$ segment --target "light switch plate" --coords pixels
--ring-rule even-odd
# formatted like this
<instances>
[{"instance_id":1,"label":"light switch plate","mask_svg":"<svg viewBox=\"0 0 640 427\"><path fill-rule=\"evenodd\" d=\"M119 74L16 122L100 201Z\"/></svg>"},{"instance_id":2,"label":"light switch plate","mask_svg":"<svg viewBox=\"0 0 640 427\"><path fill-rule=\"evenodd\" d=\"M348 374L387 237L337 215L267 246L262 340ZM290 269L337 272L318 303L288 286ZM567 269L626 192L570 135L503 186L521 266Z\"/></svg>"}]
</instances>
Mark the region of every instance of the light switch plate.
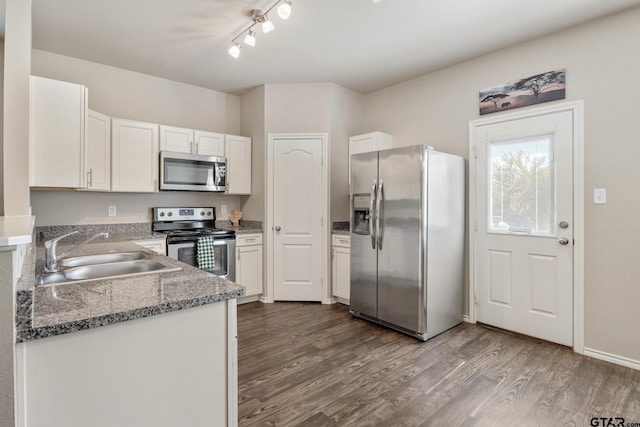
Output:
<instances>
[{"instance_id":1,"label":"light switch plate","mask_svg":"<svg viewBox=\"0 0 640 427\"><path fill-rule=\"evenodd\" d=\"M108 216L116 216L116 206L110 205L108 207Z\"/></svg>"},{"instance_id":2,"label":"light switch plate","mask_svg":"<svg viewBox=\"0 0 640 427\"><path fill-rule=\"evenodd\" d=\"M220 213L223 215L227 214L227 206L225 205L221 205L220 208Z\"/></svg>"},{"instance_id":3,"label":"light switch plate","mask_svg":"<svg viewBox=\"0 0 640 427\"><path fill-rule=\"evenodd\" d=\"M606 204L606 189L594 189L594 199L593 203L596 204Z\"/></svg>"}]
</instances>

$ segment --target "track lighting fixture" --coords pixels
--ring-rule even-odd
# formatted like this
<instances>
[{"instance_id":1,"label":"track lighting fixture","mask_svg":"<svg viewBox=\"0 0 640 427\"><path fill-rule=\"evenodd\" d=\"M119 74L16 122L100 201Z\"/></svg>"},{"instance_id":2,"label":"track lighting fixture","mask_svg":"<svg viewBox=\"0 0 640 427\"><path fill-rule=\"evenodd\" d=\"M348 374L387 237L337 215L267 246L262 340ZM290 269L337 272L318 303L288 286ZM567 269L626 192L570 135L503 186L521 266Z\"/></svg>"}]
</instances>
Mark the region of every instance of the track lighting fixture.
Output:
<instances>
[{"instance_id":1,"label":"track lighting fixture","mask_svg":"<svg viewBox=\"0 0 640 427\"><path fill-rule=\"evenodd\" d=\"M244 43L250 46L255 46L256 40L256 32L253 30L256 25L261 24L262 32L265 34L274 30L275 27L273 23L268 19L267 14L278 5L277 12L281 19L288 19L291 14L292 8L292 2L289 0L278 0L264 12L259 9L253 9L251 12L252 23L241 31L237 36L232 39L232 45L229 49L229 54L234 58L238 58L240 54L240 45L237 41L240 37L244 35Z\"/></svg>"}]
</instances>

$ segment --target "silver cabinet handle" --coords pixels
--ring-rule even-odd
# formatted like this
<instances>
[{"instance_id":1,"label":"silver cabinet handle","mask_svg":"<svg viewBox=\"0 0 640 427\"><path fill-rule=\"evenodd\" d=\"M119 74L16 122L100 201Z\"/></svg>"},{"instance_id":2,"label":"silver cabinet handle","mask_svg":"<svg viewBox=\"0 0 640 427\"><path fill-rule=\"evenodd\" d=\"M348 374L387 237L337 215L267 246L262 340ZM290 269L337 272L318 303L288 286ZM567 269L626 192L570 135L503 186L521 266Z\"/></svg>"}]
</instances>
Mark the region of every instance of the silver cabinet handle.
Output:
<instances>
[{"instance_id":1,"label":"silver cabinet handle","mask_svg":"<svg viewBox=\"0 0 640 427\"><path fill-rule=\"evenodd\" d=\"M569 241L569 239L565 238L559 238L558 241L559 244L562 245L568 245Z\"/></svg>"},{"instance_id":2,"label":"silver cabinet handle","mask_svg":"<svg viewBox=\"0 0 640 427\"><path fill-rule=\"evenodd\" d=\"M376 213L377 231L378 250L382 250L382 246L384 227L383 229L384 211L384 188L383 181L381 178L378 192ZM381 221L381 216L383 217Z\"/></svg>"},{"instance_id":3,"label":"silver cabinet handle","mask_svg":"<svg viewBox=\"0 0 640 427\"><path fill-rule=\"evenodd\" d=\"M279 226L275 226L275 231L280 231L281 229L281 227Z\"/></svg>"},{"instance_id":4,"label":"silver cabinet handle","mask_svg":"<svg viewBox=\"0 0 640 427\"><path fill-rule=\"evenodd\" d=\"M370 199L369 222L369 226L371 239L371 243L372 249L376 249L376 232L375 213L375 209L377 193L377 180L373 180L372 191Z\"/></svg>"}]
</instances>

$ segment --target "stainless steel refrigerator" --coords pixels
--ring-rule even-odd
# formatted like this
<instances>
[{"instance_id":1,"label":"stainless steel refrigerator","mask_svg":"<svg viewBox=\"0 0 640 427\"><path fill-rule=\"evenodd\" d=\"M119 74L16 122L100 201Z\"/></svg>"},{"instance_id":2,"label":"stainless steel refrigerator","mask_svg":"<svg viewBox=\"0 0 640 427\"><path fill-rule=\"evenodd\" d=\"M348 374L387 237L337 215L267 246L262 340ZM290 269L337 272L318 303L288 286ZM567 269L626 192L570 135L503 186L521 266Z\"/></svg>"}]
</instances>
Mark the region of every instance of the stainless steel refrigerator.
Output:
<instances>
[{"instance_id":1,"label":"stainless steel refrigerator","mask_svg":"<svg viewBox=\"0 0 640 427\"><path fill-rule=\"evenodd\" d=\"M353 315L376 322L413 336L424 341L462 322L462 309L464 238L464 196L465 190L464 161L461 157L435 151L424 145L418 145L351 155L351 207L350 310Z\"/></svg>"}]
</instances>

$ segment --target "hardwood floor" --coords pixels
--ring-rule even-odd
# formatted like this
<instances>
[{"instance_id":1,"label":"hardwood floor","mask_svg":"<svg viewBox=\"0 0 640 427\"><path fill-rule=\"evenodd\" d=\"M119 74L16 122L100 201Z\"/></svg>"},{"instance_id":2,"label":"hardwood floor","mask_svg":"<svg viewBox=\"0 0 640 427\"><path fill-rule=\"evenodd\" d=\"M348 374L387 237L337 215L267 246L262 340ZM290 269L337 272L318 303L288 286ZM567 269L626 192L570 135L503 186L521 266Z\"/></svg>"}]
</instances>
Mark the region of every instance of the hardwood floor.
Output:
<instances>
[{"instance_id":1,"label":"hardwood floor","mask_svg":"<svg viewBox=\"0 0 640 427\"><path fill-rule=\"evenodd\" d=\"M338 304L328 306L314 303L251 303L238 306L239 357L239 426L589 426L591 417L624 417L626 423L640 423L640 372L576 354L569 348L478 325L462 324L424 343L391 330L351 316L346 306Z\"/></svg>"}]
</instances>

